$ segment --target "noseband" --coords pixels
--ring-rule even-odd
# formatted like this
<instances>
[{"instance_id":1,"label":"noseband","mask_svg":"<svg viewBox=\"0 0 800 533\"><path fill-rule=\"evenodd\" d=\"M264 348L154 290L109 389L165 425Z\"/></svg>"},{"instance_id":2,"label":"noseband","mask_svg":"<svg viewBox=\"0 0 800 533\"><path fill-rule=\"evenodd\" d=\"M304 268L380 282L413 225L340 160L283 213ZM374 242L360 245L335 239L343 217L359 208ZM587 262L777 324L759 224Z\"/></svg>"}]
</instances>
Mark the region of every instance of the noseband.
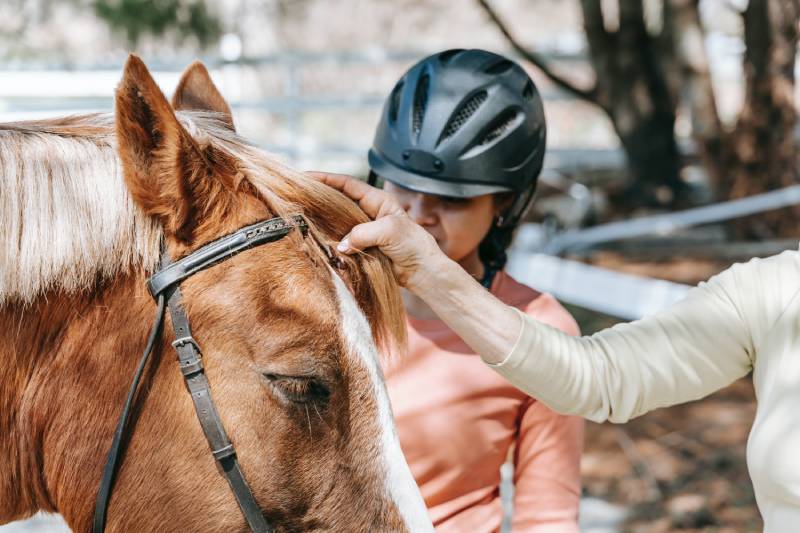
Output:
<instances>
[{"instance_id":1,"label":"noseband","mask_svg":"<svg viewBox=\"0 0 800 533\"><path fill-rule=\"evenodd\" d=\"M124 451L121 446L126 430L135 395L145 367L163 326L165 307L169 308L176 340L172 344L176 351L180 368L194 405L197 416L220 472L227 480L241 510L251 529L259 533L270 533L274 531L263 515L241 471L234 448L228 437L211 396L210 385L205 375L200 347L192 336L188 318L181 302L180 283L192 275L253 247L282 239L295 227L305 233L308 225L300 215L290 219L274 218L245 227L231 234L212 241L182 259L171 263L166 250L162 249L160 268L148 281L148 289L157 303L157 312L144 352L137 368L115 431L97 495L92 533L100 533L104 531L108 506L118 465Z\"/></svg>"}]
</instances>

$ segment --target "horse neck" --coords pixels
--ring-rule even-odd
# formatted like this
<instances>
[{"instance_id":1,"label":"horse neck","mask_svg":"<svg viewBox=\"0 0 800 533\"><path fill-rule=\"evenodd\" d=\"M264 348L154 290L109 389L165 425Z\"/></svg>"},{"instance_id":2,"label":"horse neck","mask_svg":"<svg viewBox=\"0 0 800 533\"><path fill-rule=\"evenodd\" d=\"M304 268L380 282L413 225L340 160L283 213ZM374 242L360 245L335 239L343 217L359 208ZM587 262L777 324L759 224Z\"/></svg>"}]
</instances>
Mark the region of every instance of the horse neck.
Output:
<instances>
[{"instance_id":1,"label":"horse neck","mask_svg":"<svg viewBox=\"0 0 800 533\"><path fill-rule=\"evenodd\" d=\"M26 516L38 510L88 516L104 458L107 444L127 382L136 362L136 352L144 344L153 303L144 289L143 275L130 273L90 292L44 294L28 305L8 303L0 308L0 403L0 468L5 473L0 478L0 523Z\"/></svg>"}]
</instances>

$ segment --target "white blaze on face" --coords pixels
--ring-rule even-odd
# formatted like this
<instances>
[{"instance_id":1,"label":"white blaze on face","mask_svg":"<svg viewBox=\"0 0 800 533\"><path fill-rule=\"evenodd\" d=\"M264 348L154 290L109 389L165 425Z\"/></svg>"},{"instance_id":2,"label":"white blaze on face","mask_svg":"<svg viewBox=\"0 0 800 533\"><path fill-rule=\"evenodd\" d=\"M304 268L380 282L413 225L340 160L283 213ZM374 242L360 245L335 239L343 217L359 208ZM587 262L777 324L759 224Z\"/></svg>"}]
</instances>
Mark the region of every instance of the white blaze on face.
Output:
<instances>
[{"instance_id":1,"label":"white blaze on face","mask_svg":"<svg viewBox=\"0 0 800 533\"><path fill-rule=\"evenodd\" d=\"M343 335L350 348L349 352L358 358L368 371L374 388L378 410L382 454L386 476L386 490L395 504L409 531L413 533L434 531L418 487L410 471L401 449L395 426L388 395L379 363L378 353L374 343L369 325L350 292L338 275L334 273L332 277L337 291Z\"/></svg>"}]
</instances>

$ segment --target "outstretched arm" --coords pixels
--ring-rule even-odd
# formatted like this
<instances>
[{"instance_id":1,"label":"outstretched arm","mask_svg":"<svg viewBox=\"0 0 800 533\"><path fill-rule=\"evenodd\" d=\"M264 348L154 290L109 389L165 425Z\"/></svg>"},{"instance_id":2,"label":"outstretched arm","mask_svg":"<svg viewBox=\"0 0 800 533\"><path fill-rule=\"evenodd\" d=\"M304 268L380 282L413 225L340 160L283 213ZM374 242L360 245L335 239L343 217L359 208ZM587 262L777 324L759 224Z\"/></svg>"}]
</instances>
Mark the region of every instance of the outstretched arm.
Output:
<instances>
[{"instance_id":1,"label":"outstretched arm","mask_svg":"<svg viewBox=\"0 0 800 533\"><path fill-rule=\"evenodd\" d=\"M315 174L320 179L350 195L375 220L355 227L339 248L345 254L377 245L392 261L400 282L420 297L495 370L520 389L562 413L577 414L596 421L622 422L653 409L699 398L734 381L752 369L757 338L784 307L784 302L800 290L796 268L781 256L734 267L690 292L689 297L666 311L634 323L620 325L589 337L574 338L536 321L499 301L440 251L428 233L410 220L390 197L358 180L340 175Z\"/></svg>"}]
</instances>

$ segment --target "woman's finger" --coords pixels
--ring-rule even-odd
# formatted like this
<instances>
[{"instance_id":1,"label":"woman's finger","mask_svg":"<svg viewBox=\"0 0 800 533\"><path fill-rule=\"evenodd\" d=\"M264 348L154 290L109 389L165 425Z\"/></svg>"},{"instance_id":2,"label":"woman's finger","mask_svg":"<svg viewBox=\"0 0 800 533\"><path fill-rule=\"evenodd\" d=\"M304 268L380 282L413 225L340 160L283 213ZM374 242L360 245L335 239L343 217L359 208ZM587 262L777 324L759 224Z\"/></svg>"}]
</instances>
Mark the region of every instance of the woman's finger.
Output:
<instances>
[{"instance_id":1,"label":"woman's finger","mask_svg":"<svg viewBox=\"0 0 800 533\"><path fill-rule=\"evenodd\" d=\"M391 197L386 193L356 178L342 174L312 171L305 173L321 181L327 185L337 189L358 203L361 208L369 216L374 219L393 214L399 214L403 212L402 207Z\"/></svg>"},{"instance_id":2,"label":"woman's finger","mask_svg":"<svg viewBox=\"0 0 800 533\"><path fill-rule=\"evenodd\" d=\"M399 282L411 290L422 285L425 279L430 278L426 268L436 269L449 261L439 248L435 240L425 229L413 222L399 204L384 192L354 178L345 175L316 172L311 172L309 175L339 190L357 202L365 212L375 220L354 226L349 233L337 246L339 253L352 254L374 247L378 248L392 263L393 270Z\"/></svg>"},{"instance_id":3,"label":"woman's finger","mask_svg":"<svg viewBox=\"0 0 800 533\"><path fill-rule=\"evenodd\" d=\"M363 223L353 227L348 235L341 241L337 247L338 251L349 254L364 250L371 247L378 247L382 249L388 246L395 245L402 241L403 236L402 225L399 221L399 217L387 216L374 221Z\"/></svg>"},{"instance_id":4,"label":"woman's finger","mask_svg":"<svg viewBox=\"0 0 800 533\"><path fill-rule=\"evenodd\" d=\"M344 174L323 172L319 171L305 171L306 174L313 177L326 184L343 192L343 190L346 183L351 177Z\"/></svg>"},{"instance_id":5,"label":"woman's finger","mask_svg":"<svg viewBox=\"0 0 800 533\"><path fill-rule=\"evenodd\" d=\"M406 213L386 216L376 220L355 226L351 231L340 243L337 248L341 253L350 254L373 247L377 248L391 260L394 273L401 285L411 288L420 284L420 280L429 277L425 270L429 265L436 269L442 260L448 261L430 234L411 220Z\"/></svg>"}]
</instances>

